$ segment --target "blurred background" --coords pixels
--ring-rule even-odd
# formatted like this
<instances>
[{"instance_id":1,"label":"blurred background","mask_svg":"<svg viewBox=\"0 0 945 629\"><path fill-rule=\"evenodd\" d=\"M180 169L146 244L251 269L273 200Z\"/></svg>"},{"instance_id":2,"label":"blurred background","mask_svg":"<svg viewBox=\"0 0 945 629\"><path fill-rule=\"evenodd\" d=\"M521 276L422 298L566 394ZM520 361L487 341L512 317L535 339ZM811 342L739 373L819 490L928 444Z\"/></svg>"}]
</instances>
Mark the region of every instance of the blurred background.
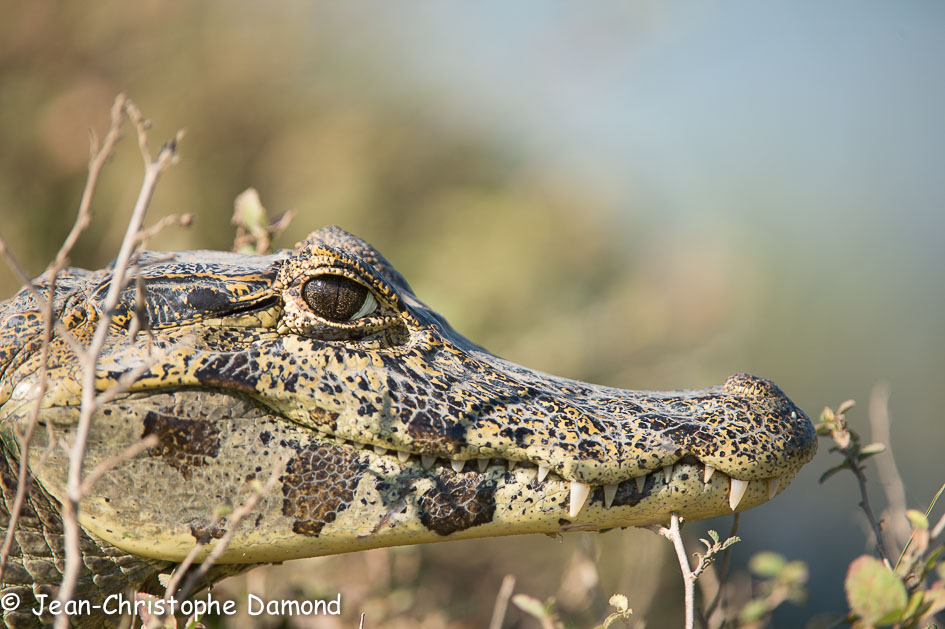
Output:
<instances>
[{"instance_id":1,"label":"blurred background","mask_svg":"<svg viewBox=\"0 0 945 629\"><path fill-rule=\"evenodd\" d=\"M154 122L153 145L186 127L180 163L160 181L148 222L171 213L195 213L192 229L167 229L150 243L155 249L230 248L232 200L251 185L273 213L294 207L299 215L275 245L288 247L317 227L335 223L373 243L409 278L417 293L470 339L513 361L560 375L627 388L671 389L710 386L741 370L774 379L815 420L823 407L856 398L850 422L868 434L867 401L875 384L888 384L893 446L911 507L924 509L945 477L945 432L940 399L945 379L945 176L945 5L935 2L777 3L525 3L123 2L67 3L33 0L4 4L0 46L0 232L32 275L40 274L70 228L85 178L89 127L104 134L110 103L125 90ZM230 619L228 626L354 627L363 610L366 627L485 627L504 574L515 575L517 592L555 599L570 627L591 627L606 614L610 593L628 594L635 627L680 626L682 590L669 543L644 530L611 533L485 540L291 562L227 582L217 592L342 598L343 618ZM795 627L845 611L842 582L851 558L870 549L852 475L837 475L821 486L817 477L835 463L824 443L818 456L777 500L744 514L732 565L747 590L745 566L752 553L768 548L810 565L809 601L777 611L773 626ZM71 258L75 265L98 269L114 256L141 179L140 158L127 137L105 171L94 205L95 219ZM728 531L728 518L686 527L693 540L707 528ZM505 627L535 627L535 621L510 608ZM6 268L0 271L0 299L19 287ZM883 508L883 492L871 466L874 503Z\"/></svg>"}]
</instances>

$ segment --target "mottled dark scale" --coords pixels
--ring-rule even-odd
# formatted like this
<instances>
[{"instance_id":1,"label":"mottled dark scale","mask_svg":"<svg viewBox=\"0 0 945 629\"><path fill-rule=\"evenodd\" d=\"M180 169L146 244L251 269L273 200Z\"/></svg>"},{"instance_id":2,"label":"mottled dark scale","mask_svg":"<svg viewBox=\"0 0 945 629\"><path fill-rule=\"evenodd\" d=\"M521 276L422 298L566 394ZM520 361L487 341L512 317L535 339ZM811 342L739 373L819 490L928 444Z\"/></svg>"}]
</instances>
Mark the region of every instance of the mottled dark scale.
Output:
<instances>
[{"instance_id":1,"label":"mottled dark scale","mask_svg":"<svg viewBox=\"0 0 945 629\"><path fill-rule=\"evenodd\" d=\"M219 539L223 537L225 533L225 518L221 518L216 521L200 520L191 523L190 528L191 534L199 544L206 544L212 539Z\"/></svg>"},{"instance_id":2,"label":"mottled dark scale","mask_svg":"<svg viewBox=\"0 0 945 629\"><path fill-rule=\"evenodd\" d=\"M434 487L419 497L420 518L425 527L443 536L489 522L493 519L495 510L495 480L484 480L473 474L444 474L434 478Z\"/></svg>"},{"instance_id":3,"label":"mottled dark scale","mask_svg":"<svg viewBox=\"0 0 945 629\"><path fill-rule=\"evenodd\" d=\"M289 461L282 479L283 499L282 514L293 519L293 531L299 534L317 537L325 525L334 521L339 513L347 508L354 499L354 492L363 471L367 466L352 449L332 445L311 444L298 451L298 455Z\"/></svg>"},{"instance_id":4,"label":"mottled dark scale","mask_svg":"<svg viewBox=\"0 0 945 629\"><path fill-rule=\"evenodd\" d=\"M239 352L230 354L220 354L205 361L199 368L194 371L194 376L202 385L248 393L255 392L259 377L258 363L253 362L248 352Z\"/></svg>"},{"instance_id":5,"label":"mottled dark scale","mask_svg":"<svg viewBox=\"0 0 945 629\"><path fill-rule=\"evenodd\" d=\"M215 458L219 453L220 442L219 425L215 422L175 416L148 410L143 420L144 428L142 438L153 434L157 436L159 443L147 452L153 456L160 456L168 464L178 470L185 479L191 479L192 468L206 464L208 458Z\"/></svg>"}]
</instances>

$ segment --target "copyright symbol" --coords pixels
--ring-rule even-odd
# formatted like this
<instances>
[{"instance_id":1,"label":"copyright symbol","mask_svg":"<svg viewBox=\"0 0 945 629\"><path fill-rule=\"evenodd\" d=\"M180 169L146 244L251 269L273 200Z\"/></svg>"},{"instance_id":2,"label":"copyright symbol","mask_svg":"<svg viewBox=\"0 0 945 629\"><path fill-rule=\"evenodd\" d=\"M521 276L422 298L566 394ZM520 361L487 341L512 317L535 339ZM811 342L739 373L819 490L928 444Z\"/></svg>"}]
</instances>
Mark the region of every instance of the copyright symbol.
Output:
<instances>
[{"instance_id":1,"label":"copyright symbol","mask_svg":"<svg viewBox=\"0 0 945 629\"><path fill-rule=\"evenodd\" d=\"M0 597L0 606L2 606L3 611L11 611L17 609L20 604L20 598L18 594L10 592Z\"/></svg>"}]
</instances>

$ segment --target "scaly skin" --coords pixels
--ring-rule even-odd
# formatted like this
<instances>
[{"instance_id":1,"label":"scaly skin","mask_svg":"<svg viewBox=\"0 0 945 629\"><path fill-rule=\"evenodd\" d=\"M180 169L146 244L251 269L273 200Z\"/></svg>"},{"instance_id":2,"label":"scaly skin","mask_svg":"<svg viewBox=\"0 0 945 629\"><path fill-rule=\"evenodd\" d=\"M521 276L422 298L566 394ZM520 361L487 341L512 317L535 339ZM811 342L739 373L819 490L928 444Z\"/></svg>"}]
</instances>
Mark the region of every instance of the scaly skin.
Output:
<instances>
[{"instance_id":1,"label":"scaly skin","mask_svg":"<svg viewBox=\"0 0 945 629\"><path fill-rule=\"evenodd\" d=\"M225 523L213 508L244 503L251 480L265 480L282 463L278 484L240 524L211 581L254 564L386 546L503 535L663 524L673 512L691 521L757 506L782 490L816 451L812 423L772 382L744 374L732 376L723 385L697 391L639 392L596 386L539 373L495 357L461 337L441 317L418 300L403 277L371 246L337 228L324 228L292 250L261 257L202 251L143 255L144 303L136 304L135 287L125 289L97 370L97 387L103 391L132 369L146 367L127 392L102 407L92 419L86 470L150 434L157 435L160 445L111 469L82 501L80 515L87 565L80 579L78 595L95 601L126 586L156 590L155 575L186 555L197 539L218 539ZM22 594L23 607L3 617L8 624L36 622L26 611L35 595L57 585L62 555L58 502L64 497L68 458L62 447L47 448L49 436L69 438L79 416L80 364L58 334L50 345L49 382L29 460L33 480L28 509L0 587ZM0 470L4 478L0 518L10 509L23 432L38 394L42 321L35 301L24 291L0 307ZM99 320L111 273L71 269L57 282L56 315L80 342L87 344ZM351 321L316 315L305 289L310 279L344 276L367 288L372 296ZM136 311L146 320L150 333L128 334Z\"/></svg>"}]
</instances>

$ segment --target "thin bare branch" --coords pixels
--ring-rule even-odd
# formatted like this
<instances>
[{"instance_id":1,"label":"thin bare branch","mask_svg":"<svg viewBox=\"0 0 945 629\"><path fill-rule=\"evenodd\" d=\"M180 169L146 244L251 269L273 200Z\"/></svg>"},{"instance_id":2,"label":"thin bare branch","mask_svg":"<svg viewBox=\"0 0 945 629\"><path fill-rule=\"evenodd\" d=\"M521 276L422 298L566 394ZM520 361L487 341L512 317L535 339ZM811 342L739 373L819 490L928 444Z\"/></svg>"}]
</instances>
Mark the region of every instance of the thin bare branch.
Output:
<instances>
[{"instance_id":1,"label":"thin bare branch","mask_svg":"<svg viewBox=\"0 0 945 629\"><path fill-rule=\"evenodd\" d=\"M516 580L514 575L509 574L504 577L495 601L492 615L488 629L501 629L507 610L508 604L514 590Z\"/></svg>"},{"instance_id":2,"label":"thin bare branch","mask_svg":"<svg viewBox=\"0 0 945 629\"><path fill-rule=\"evenodd\" d=\"M112 105L109 129L100 148L96 136L92 135L90 157L87 179L80 202L76 219L70 231L59 250L52 267L61 270L65 265L68 256L81 234L88 226L91 220L91 203L101 170L112 152L115 145L120 138L120 128L124 119L126 105L128 101L124 94L119 94Z\"/></svg>"},{"instance_id":3,"label":"thin bare branch","mask_svg":"<svg viewBox=\"0 0 945 629\"><path fill-rule=\"evenodd\" d=\"M731 546L724 548L722 562L718 576L719 586L717 591L711 602L704 611L704 618L708 620L722 601L724 594L724 588L729 569L732 551ZM728 538L736 537L740 521L740 513L736 512L733 517L732 526Z\"/></svg>"},{"instance_id":4,"label":"thin bare branch","mask_svg":"<svg viewBox=\"0 0 945 629\"><path fill-rule=\"evenodd\" d=\"M694 623L694 581L693 572L690 566L681 535L681 518L674 512L671 516L669 528L663 527L658 528L658 533L673 542L682 574L684 583L685 621L685 629L693 629Z\"/></svg>"},{"instance_id":5,"label":"thin bare branch","mask_svg":"<svg viewBox=\"0 0 945 629\"><path fill-rule=\"evenodd\" d=\"M48 302L52 301L54 285L48 287L49 300L44 297L33 283L29 275L9 250L5 241L0 235L0 255L4 258L16 277L29 292L36 303L39 310L45 312L52 312L52 307ZM84 356L85 349L75 338L62 322L54 318L53 324L58 337L63 339L80 359Z\"/></svg>"},{"instance_id":6,"label":"thin bare branch","mask_svg":"<svg viewBox=\"0 0 945 629\"><path fill-rule=\"evenodd\" d=\"M185 214L178 215L169 215L164 217L152 226L142 229L137 235L137 244L143 245L149 239L155 236L161 231L169 226L178 225L182 227L189 227L193 221L193 214Z\"/></svg>"},{"instance_id":7,"label":"thin bare branch","mask_svg":"<svg viewBox=\"0 0 945 629\"><path fill-rule=\"evenodd\" d=\"M885 451L878 454L875 459L881 485L885 492L888 504L883 513L883 520L898 548L902 548L910 536L911 531L905 514L907 509L904 485L892 451L889 409L888 410L889 388L885 383L878 383L871 391L868 414L871 427L871 440L887 445Z\"/></svg>"},{"instance_id":8,"label":"thin bare branch","mask_svg":"<svg viewBox=\"0 0 945 629\"><path fill-rule=\"evenodd\" d=\"M24 435L18 435L18 440L20 444L20 457L16 492L13 506L10 511L8 525L0 555L0 583L11 550L16 528L28 488L29 476L29 456L30 446L35 429L38 424L40 408L48 386L48 362L49 346L52 334L52 300L48 300L43 318L43 333L40 360L38 389L36 400L32 408L29 422Z\"/></svg>"},{"instance_id":9,"label":"thin bare branch","mask_svg":"<svg viewBox=\"0 0 945 629\"><path fill-rule=\"evenodd\" d=\"M160 175L174 162L177 141L183 136L180 131L174 140L166 144L152 162L147 146L147 123L136 106L130 101L125 101L125 111L135 126L142 155L145 159L145 173L133 211L113 267L113 276L103 303L104 317L98 323L82 364L82 389L80 413L71 450L65 498L62 503L62 510L66 560L58 600L65 606L74 591L81 563L79 540L78 510L82 495L82 475L89 430L92 418L98 406L95 383L97 363L109 331L111 317L124 289L131 256L136 246L145 215ZM59 629L68 628L69 618L64 614L56 618L55 626Z\"/></svg>"}]
</instances>

